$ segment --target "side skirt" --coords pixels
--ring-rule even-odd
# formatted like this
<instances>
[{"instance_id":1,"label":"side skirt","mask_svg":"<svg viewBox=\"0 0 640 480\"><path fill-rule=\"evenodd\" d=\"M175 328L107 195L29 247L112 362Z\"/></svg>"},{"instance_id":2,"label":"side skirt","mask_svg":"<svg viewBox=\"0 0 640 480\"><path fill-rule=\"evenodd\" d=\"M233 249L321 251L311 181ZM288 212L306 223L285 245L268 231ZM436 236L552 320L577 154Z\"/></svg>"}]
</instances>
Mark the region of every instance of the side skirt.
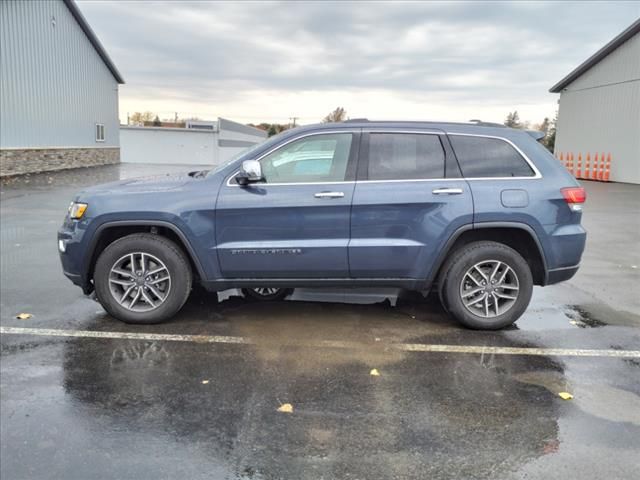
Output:
<instances>
[{"instance_id":1,"label":"side skirt","mask_svg":"<svg viewBox=\"0 0 640 480\"><path fill-rule=\"evenodd\" d=\"M341 278L337 279L303 278L235 278L233 279L222 279L211 281L203 281L201 286L210 291L218 291L233 288L258 287L298 288L329 287L392 287L410 290L425 291L429 289L430 285L425 280L401 278L373 278L359 279Z\"/></svg>"}]
</instances>

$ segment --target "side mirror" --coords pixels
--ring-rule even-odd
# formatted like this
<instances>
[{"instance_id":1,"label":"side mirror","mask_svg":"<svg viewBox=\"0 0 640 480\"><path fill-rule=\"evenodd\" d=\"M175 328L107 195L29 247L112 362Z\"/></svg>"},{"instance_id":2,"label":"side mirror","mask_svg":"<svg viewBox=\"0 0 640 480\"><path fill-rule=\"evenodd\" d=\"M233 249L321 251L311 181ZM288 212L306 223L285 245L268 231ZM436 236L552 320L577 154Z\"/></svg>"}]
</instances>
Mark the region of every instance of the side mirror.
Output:
<instances>
[{"instance_id":1,"label":"side mirror","mask_svg":"<svg viewBox=\"0 0 640 480\"><path fill-rule=\"evenodd\" d=\"M246 160L243 161L239 172L236 177L237 183L242 186L246 185L250 183L262 181L263 177L260 162L255 160Z\"/></svg>"}]
</instances>

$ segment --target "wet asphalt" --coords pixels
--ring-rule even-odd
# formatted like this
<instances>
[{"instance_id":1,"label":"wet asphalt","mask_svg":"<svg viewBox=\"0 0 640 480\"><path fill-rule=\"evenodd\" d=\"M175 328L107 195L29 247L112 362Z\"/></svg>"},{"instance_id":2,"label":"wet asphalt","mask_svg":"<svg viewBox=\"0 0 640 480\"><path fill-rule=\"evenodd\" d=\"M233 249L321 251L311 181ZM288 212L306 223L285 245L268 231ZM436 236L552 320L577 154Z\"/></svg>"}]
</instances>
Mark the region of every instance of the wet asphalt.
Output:
<instances>
[{"instance_id":1,"label":"wet asphalt","mask_svg":"<svg viewBox=\"0 0 640 480\"><path fill-rule=\"evenodd\" d=\"M54 237L71 197L81 186L164 171L182 171L185 167L120 165L22 177L3 182L0 198L1 220L0 326L83 331L118 332L115 338L62 337L4 333L0 341L0 475L2 479L54 478L75 479L110 478L314 479L539 478L640 478L640 357L575 357L569 349L640 351L640 186L585 182L589 197L583 222L590 233L581 269L575 278L561 285L535 290L530 308L514 327L498 332L467 331L448 318L434 299L394 290L302 290L286 301L266 304L247 301L234 290L211 295L195 291L182 312L170 322L155 326L128 326L113 319L62 276ZM568 349L563 354L529 354L434 352L397 350L395 344L511 347ZM181 341L124 338L123 333L202 335ZM293 413L276 411L285 403L291 404ZM25 321L15 318L19 312L33 315ZM572 400L560 399L559 392L571 392ZM227 343L239 338L248 343Z\"/></svg>"}]
</instances>

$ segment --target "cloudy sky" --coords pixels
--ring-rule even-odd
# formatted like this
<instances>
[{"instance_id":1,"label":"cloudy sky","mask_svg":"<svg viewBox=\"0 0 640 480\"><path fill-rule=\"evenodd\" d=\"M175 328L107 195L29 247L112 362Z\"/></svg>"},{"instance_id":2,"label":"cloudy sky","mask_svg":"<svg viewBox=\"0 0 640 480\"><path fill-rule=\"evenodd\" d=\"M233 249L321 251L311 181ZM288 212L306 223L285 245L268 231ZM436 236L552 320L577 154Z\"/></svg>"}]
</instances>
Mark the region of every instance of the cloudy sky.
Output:
<instances>
[{"instance_id":1,"label":"cloudy sky","mask_svg":"<svg viewBox=\"0 0 640 480\"><path fill-rule=\"evenodd\" d=\"M128 112L153 110L163 118L178 116L211 119L221 116L243 122L287 122L290 117L299 117L298 123L315 123L336 106L344 106L351 118L390 119L428 119L466 121L472 118L501 122L510 110L518 109L522 120L538 121L555 114L557 95L547 93L550 87L640 16L640 2L364 2L195 2L111 1L81 0L78 4L126 80L120 91L120 115L123 122Z\"/></svg>"}]
</instances>

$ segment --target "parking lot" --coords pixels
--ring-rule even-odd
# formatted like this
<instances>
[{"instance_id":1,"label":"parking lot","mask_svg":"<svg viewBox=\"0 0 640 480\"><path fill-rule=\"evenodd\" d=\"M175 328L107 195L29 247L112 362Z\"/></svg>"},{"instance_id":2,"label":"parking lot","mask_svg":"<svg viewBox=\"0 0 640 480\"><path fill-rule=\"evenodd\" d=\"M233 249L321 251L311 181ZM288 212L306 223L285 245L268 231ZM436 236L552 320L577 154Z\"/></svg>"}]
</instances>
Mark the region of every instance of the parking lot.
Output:
<instances>
[{"instance_id":1,"label":"parking lot","mask_svg":"<svg viewBox=\"0 0 640 480\"><path fill-rule=\"evenodd\" d=\"M640 186L584 182L588 195L583 222L589 233L582 268L572 281L544 289L536 287L530 308L514 327L498 332L467 331L446 316L436 300L408 292L352 290L299 290L287 301L264 304L247 301L234 291L211 294L195 292L179 315L167 324L134 327L114 320L61 274L55 235L72 195L83 186L126 177L185 169L163 165L122 165L20 177L3 183L1 197L1 240L0 475L3 479L58 478L374 479L479 478L640 478ZM20 312L32 315L26 320L15 318ZM560 392L571 393L573 399L561 399ZM292 411L278 411L288 403Z\"/></svg>"}]
</instances>

